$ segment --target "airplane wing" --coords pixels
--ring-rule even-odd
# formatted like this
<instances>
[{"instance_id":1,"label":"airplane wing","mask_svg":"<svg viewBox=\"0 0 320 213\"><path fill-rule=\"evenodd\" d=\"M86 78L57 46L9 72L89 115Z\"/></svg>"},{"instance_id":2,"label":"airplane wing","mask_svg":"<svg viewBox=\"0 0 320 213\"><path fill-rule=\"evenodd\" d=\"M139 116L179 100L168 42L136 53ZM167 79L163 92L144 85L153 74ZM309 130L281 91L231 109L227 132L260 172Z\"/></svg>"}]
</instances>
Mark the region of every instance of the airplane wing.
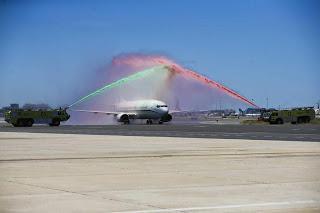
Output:
<instances>
[{"instance_id":1,"label":"airplane wing","mask_svg":"<svg viewBox=\"0 0 320 213\"><path fill-rule=\"evenodd\" d=\"M195 112L195 110L169 110L169 113L184 113Z\"/></svg>"},{"instance_id":2,"label":"airplane wing","mask_svg":"<svg viewBox=\"0 0 320 213\"><path fill-rule=\"evenodd\" d=\"M175 113L179 112L183 112L185 111L177 110L169 110L169 113Z\"/></svg>"},{"instance_id":3,"label":"airplane wing","mask_svg":"<svg viewBox=\"0 0 320 213\"><path fill-rule=\"evenodd\" d=\"M108 111L104 111L88 110L71 110L70 108L70 111L83 112L85 112L97 114L113 115L123 114L121 113L129 115L131 117L137 116L135 115L137 114L130 112L118 112Z\"/></svg>"},{"instance_id":4,"label":"airplane wing","mask_svg":"<svg viewBox=\"0 0 320 213\"><path fill-rule=\"evenodd\" d=\"M81 112L85 112L99 114L114 115L120 114L122 112L116 112L106 111L102 111L88 110L69 110L72 111Z\"/></svg>"}]
</instances>

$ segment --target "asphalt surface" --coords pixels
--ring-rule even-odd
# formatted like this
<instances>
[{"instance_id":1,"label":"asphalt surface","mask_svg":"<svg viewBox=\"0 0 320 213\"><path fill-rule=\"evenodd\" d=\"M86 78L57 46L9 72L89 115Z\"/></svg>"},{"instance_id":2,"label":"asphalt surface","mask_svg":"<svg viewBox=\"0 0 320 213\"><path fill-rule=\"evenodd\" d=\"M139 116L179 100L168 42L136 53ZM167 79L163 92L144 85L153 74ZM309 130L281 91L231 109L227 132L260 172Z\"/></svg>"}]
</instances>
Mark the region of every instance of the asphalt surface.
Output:
<instances>
[{"instance_id":1,"label":"asphalt surface","mask_svg":"<svg viewBox=\"0 0 320 213\"><path fill-rule=\"evenodd\" d=\"M78 134L99 135L114 135L137 136L150 136L173 137L198 138L209 138L232 139L270 140L295 141L303 141L320 142L320 125L313 125L309 124L301 125L293 125L289 124L281 125L234 125L226 124L222 125L204 124L167 124L163 125L97 125L75 126L69 125L57 127L41 126L15 128L7 125L0 127L0 132L19 132L42 133Z\"/></svg>"}]
</instances>

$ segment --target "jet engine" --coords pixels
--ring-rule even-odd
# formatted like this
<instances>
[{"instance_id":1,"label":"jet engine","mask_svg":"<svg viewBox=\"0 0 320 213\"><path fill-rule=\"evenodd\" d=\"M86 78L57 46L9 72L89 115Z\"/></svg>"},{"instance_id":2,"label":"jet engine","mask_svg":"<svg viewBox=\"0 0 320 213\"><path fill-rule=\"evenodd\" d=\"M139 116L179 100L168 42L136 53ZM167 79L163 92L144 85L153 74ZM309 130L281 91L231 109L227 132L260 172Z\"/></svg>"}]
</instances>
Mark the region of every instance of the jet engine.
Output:
<instances>
[{"instance_id":1,"label":"jet engine","mask_svg":"<svg viewBox=\"0 0 320 213\"><path fill-rule=\"evenodd\" d=\"M163 116L162 115L161 121L164 122L168 122L172 120L172 115L171 114L167 114Z\"/></svg>"},{"instance_id":2,"label":"jet engine","mask_svg":"<svg viewBox=\"0 0 320 213\"><path fill-rule=\"evenodd\" d=\"M116 117L117 121L120 122L125 122L123 123L129 122L129 115L125 114L126 113L121 113L122 114L118 114Z\"/></svg>"}]
</instances>

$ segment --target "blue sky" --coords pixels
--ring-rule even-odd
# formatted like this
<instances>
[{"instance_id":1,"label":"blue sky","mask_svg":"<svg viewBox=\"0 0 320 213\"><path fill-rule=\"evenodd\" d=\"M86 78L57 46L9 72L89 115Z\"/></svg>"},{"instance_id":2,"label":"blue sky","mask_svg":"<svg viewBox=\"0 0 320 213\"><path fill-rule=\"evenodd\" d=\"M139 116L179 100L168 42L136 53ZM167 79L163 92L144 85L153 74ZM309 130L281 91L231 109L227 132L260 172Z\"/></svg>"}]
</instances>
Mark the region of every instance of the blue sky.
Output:
<instances>
[{"instance_id":1,"label":"blue sky","mask_svg":"<svg viewBox=\"0 0 320 213\"><path fill-rule=\"evenodd\" d=\"M320 100L320 1L302 0L298 1L292 0L223 1L205 0L144 1L140 0L90 1L0 1L0 107L16 101L21 104L28 102L47 102L53 105L67 104L71 102L69 94L77 94L80 88L85 86L88 78L100 67L108 63L113 56L123 53L137 52L142 53L157 53L167 55L178 62L230 87L256 102L259 106L265 106L267 96L269 100L269 106L282 107L313 105Z\"/></svg>"}]
</instances>

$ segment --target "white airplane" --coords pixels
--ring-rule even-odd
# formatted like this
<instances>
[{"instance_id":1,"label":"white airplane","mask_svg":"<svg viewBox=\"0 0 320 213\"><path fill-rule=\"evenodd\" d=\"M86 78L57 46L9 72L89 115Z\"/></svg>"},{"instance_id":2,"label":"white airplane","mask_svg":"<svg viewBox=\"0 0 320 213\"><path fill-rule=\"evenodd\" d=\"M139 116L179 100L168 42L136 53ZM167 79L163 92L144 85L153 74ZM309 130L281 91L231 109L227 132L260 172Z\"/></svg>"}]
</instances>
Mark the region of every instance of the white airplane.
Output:
<instances>
[{"instance_id":1,"label":"white airplane","mask_svg":"<svg viewBox=\"0 0 320 213\"><path fill-rule=\"evenodd\" d=\"M125 124L129 124L130 120L139 119L147 119L146 124L152 124L155 119L160 125L164 122L168 122L172 120L172 116L169 113L168 106L164 102L157 100L149 99L151 100L143 100L123 102L117 105L115 112L107 111L84 110L71 110L73 111L105 114L106 115L114 115L117 121Z\"/></svg>"}]
</instances>

